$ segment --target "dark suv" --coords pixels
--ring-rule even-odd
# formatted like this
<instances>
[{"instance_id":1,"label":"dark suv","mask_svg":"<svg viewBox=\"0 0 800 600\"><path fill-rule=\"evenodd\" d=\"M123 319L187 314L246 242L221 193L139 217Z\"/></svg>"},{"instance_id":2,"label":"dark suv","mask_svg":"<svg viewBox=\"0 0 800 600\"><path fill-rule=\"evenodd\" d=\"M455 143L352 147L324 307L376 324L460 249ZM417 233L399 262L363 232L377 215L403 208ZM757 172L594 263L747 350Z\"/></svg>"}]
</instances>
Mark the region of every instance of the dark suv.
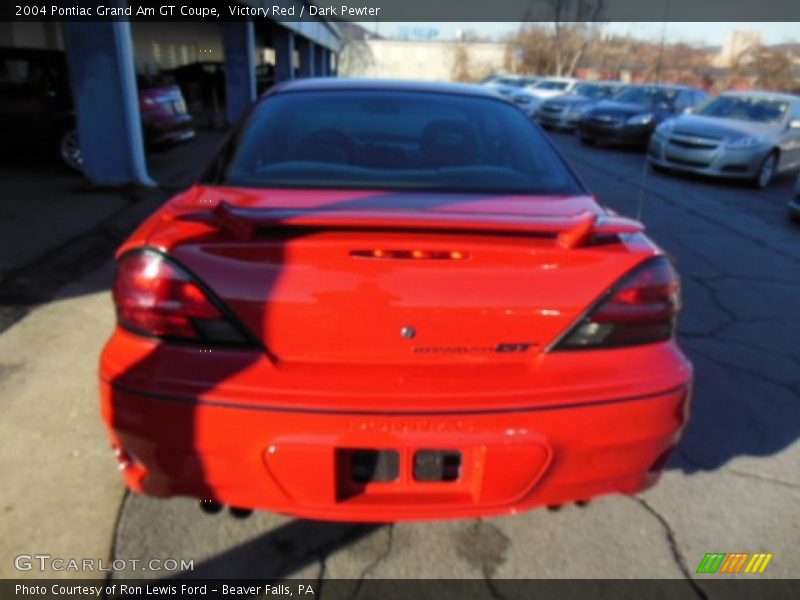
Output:
<instances>
[{"instance_id":1,"label":"dark suv","mask_svg":"<svg viewBox=\"0 0 800 600\"><path fill-rule=\"evenodd\" d=\"M0 48L0 129L11 143L4 151L44 149L48 152L56 152L68 167L79 170L82 166L82 157L78 140L74 108L65 55L61 51L21 48ZM180 89L174 85L143 85L140 78L139 100L145 139L150 145L181 141L193 137L192 118L188 115Z\"/></svg>"}]
</instances>

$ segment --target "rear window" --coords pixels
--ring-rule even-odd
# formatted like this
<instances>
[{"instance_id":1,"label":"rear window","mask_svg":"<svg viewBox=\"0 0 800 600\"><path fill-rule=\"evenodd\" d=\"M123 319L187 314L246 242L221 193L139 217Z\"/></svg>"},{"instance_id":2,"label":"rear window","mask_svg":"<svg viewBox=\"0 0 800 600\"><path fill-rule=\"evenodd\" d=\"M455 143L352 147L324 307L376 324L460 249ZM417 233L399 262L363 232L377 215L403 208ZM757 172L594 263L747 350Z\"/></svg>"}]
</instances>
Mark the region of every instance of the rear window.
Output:
<instances>
[{"instance_id":1,"label":"rear window","mask_svg":"<svg viewBox=\"0 0 800 600\"><path fill-rule=\"evenodd\" d=\"M736 96L719 96L706 104L698 111L698 115L764 123L769 122L778 122L782 120L789 109L789 103L782 100L758 97Z\"/></svg>"},{"instance_id":2,"label":"rear window","mask_svg":"<svg viewBox=\"0 0 800 600\"><path fill-rule=\"evenodd\" d=\"M510 86L515 87L522 87L526 85L526 81L520 78L498 78L493 81L493 83L497 84Z\"/></svg>"},{"instance_id":3,"label":"rear window","mask_svg":"<svg viewBox=\"0 0 800 600\"><path fill-rule=\"evenodd\" d=\"M559 81L543 81L536 84L535 87L536 89L549 90L554 90L558 91L567 89L570 83Z\"/></svg>"},{"instance_id":4,"label":"rear window","mask_svg":"<svg viewBox=\"0 0 800 600\"><path fill-rule=\"evenodd\" d=\"M596 100L600 100L608 98L614 95L619 90L615 86L599 84L579 84L573 91L573 95L579 95Z\"/></svg>"},{"instance_id":5,"label":"rear window","mask_svg":"<svg viewBox=\"0 0 800 600\"><path fill-rule=\"evenodd\" d=\"M641 104L653 107L660 105L672 105L677 95L678 90L674 89L654 87L630 87L618 93L614 98L614 101Z\"/></svg>"},{"instance_id":6,"label":"rear window","mask_svg":"<svg viewBox=\"0 0 800 600\"><path fill-rule=\"evenodd\" d=\"M248 187L300 187L396 189L520 193L582 194L582 189L544 137L519 110L503 101L439 93L338 91L334 92L286 92L269 98L256 108L237 139L230 159L222 168L218 183Z\"/></svg>"}]
</instances>

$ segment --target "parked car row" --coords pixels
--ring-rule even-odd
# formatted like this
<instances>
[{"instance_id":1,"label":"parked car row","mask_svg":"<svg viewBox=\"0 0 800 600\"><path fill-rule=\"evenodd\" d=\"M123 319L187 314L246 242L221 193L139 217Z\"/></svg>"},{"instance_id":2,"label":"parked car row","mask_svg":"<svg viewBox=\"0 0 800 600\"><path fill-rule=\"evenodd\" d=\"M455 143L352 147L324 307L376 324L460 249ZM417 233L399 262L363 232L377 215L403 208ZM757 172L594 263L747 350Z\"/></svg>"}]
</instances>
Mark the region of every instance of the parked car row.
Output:
<instances>
[{"instance_id":1,"label":"parked car row","mask_svg":"<svg viewBox=\"0 0 800 600\"><path fill-rule=\"evenodd\" d=\"M518 92L505 96L544 128L576 132L583 144L623 144L646 149L648 163L660 172L685 172L708 176L748 181L758 188L767 188L777 175L800 169L800 96L769 91L726 92L712 99L705 91L687 86L656 84L629 85L610 81L584 82L571 78L540 78L532 85L521 85ZM792 219L800 221L800 176L789 208ZM552 89L562 89L564 93L552 94Z\"/></svg>"},{"instance_id":2,"label":"parked car row","mask_svg":"<svg viewBox=\"0 0 800 600\"><path fill-rule=\"evenodd\" d=\"M42 150L60 158L65 165L74 170L82 170L83 160L77 130L77 125L65 54L61 51L4 47L0 47L0 130L15 142L14 150ZM193 121L187 110L181 90L177 85L160 80L140 77L138 81L140 110L145 141L152 146L183 141L194 137Z\"/></svg>"}]
</instances>

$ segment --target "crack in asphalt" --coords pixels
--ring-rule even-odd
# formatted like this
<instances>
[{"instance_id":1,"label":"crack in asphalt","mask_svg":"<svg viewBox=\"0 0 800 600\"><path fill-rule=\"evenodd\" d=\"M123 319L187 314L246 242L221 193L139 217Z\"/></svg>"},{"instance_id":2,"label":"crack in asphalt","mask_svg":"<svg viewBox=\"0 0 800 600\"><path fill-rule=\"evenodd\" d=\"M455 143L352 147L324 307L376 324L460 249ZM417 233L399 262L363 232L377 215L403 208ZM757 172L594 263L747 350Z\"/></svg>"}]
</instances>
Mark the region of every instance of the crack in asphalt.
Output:
<instances>
[{"instance_id":1,"label":"crack in asphalt","mask_svg":"<svg viewBox=\"0 0 800 600\"><path fill-rule=\"evenodd\" d=\"M760 475L746 471L742 471L738 469L729 468L725 471L738 476L753 479L763 482L769 483L796 490L800 490L800 484L794 483L771 477Z\"/></svg>"},{"instance_id":2,"label":"crack in asphalt","mask_svg":"<svg viewBox=\"0 0 800 600\"><path fill-rule=\"evenodd\" d=\"M480 570L483 576L483 581L491 597L497 600L505 600L505 596L499 590L493 578L497 570L506 560L506 553L512 542L505 533L495 525L478 517L469 528L463 531L458 540L457 553L473 567Z\"/></svg>"},{"instance_id":3,"label":"crack in asphalt","mask_svg":"<svg viewBox=\"0 0 800 600\"><path fill-rule=\"evenodd\" d=\"M316 580L316 594L315 596L316 600L322 600L322 595L327 569L327 559L328 555L323 551L319 551L319 569L318 576Z\"/></svg>"},{"instance_id":4,"label":"crack in asphalt","mask_svg":"<svg viewBox=\"0 0 800 600\"><path fill-rule=\"evenodd\" d=\"M394 534L395 524L391 523L387 525L387 538L386 545L383 551L361 571L357 579L358 583L352 597L357 597L362 587L367 576L377 568L384 560L388 558L392 551L394 539Z\"/></svg>"},{"instance_id":5,"label":"crack in asphalt","mask_svg":"<svg viewBox=\"0 0 800 600\"><path fill-rule=\"evenodd\" d=\"M697 595L702 600L707 600L708 596L695 579L691 577L691 573L683 556L679 548L674 530L666 518L645 500L637 495L632 498L637 502L660 523L665 532L667 542L672 555L675 562L684 577Z\"/></svg>"},{"instance_id":6,"label":"crack in asphalt","mask_svg":"<svg viewBox=\"0 0 800 600\"><path fill-rule=\"evenodd\" d=\"M122 498L119 504L112 529L111 540L109 551L110 564L112 564L112 568L108 570L105 577L106 583L112 583L114 574L113 564L117 556L117 542L118 536L117 534L126 504L131 494L130 489L125 485Z\"/></svg>"},{"instance_id":7,"label":"crack in asphalt","mask_svg":"<svg viewBox=\"0 0 800 600\"><path fill-rule=\"evenodd\" d=\"M769 355L793 362L800 367L800 356L773 348L766 347L737 338L722 337L720 332L707 334L698 334L686 332L679 332L680 337L689 340L707 340L716 342L727 345L737 346L756 353ZM800 381L788 385L795 386L800 385Z\"/></svg>"},{"instance_id":8,"label":"crack in asphalt","mask_svg":"<svg viewBox=\"0 0 800 600\"><path fill-rule=\"evenodd\" d=\"M754 479L765 483L769 483L796 490L800 490L800 484L787 481L772 477L765 476L733 468L727 467L724 472L740 477ZM699 460L692 456L683 448L679 447L676 452L683 461L700 470L707 471L717 470L717 469Z\"/></svg>"},{"instance_id":9,"label":"crack in asphalt","mask_svg":"<svg viewBox=\"0 0 800 600\"><path fill-rule=\"evenodd\" d=\"M713 282L728 281L728 280L735 281L739 280L747 282L775 283L789 285L795 285L800 286L800 280L793 280L776 277L763 276L759 276L748 274L743 274L723 273L722 271L720 275L708 276L706 279Z\"/></svg>"},{"instance_id":10,"label":"crack in asphalt","mask_svg":"<svg viewBox=\"0 0 800 600\"><path fill-rule=\"evenodd\" d=\"M726 306L718 296L718 291L710 285L710 283L706 278L702 278L692 275L688 275L687 278L707 291L712 304L722 312L728 318L728 324L737 320L737 316L733 310Z\"/></svg>"},{"instance_id":11,"label":"crack in asphalt","mask_svg":"<svg viewBox=\"0 0 800 600\"><path fill-rule=\"evenodd\" d=\"M766 375L735 363L726 361L703 350L693 347L692 352L700 355L719 366L725 369L730 369L749 376L760 381L786 389L793 395L796 393L796 387L800 382L795 381L789 382L784 382L776 380Z\"/></svg>"}]
</instances>

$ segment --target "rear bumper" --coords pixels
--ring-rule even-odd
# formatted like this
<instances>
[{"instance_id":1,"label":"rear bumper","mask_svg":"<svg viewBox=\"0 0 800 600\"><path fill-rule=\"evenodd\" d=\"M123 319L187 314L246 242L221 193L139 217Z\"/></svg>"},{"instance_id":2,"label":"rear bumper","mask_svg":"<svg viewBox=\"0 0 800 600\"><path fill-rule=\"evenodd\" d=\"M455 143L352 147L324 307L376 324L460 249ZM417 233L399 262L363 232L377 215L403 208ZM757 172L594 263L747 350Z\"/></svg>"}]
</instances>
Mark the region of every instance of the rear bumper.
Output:
<instances>
[{"instance_id":1,"label":"rear bumper","mask_svg":"<svg viewBox=\"0 0 800 600\"><path fill-rule=\"evenodd\" d=\"M148 143L156 145L177 143L189 140L195 137L196 133L193 127L194 123L193 118L187 114L176 115L161 119L150 119L145 122L145 136Z\"/></svg>"},{"instance_id":2,"label":"rear bumper","mask_svg":"<svg viewBox=\"0 0 800 600\"><path fill-rule=\"evenodd\" d=\"M676 386L652 392L586 400L586 396L548 406L532 401L526 406L436 411L436 395L429 400L429 410L397 411L404 404L395 397L366 410L305 408L310 400L296 394L293 408L273 402L265 387L262 403L240 402L226 392L200 396L131 388L125 377L111 377L106 363L101 370L102 411L128 487L137 492L162 497L187 495L236 506L264 509L306 518L355 521L386 521L457 518L510 513L612 493L633 494L655 483L686 422L689 399L690 368L672 344L664 344L660 353L665 359L660 367L675 372ZM397 452L399 467L394 482L357 483L350 474L349 456L352 450L389 450ZM455 481L422 482L414 479L414 455L421 450L455 450L461 455L460 477Z\"/></svg>"}]
</instances>

